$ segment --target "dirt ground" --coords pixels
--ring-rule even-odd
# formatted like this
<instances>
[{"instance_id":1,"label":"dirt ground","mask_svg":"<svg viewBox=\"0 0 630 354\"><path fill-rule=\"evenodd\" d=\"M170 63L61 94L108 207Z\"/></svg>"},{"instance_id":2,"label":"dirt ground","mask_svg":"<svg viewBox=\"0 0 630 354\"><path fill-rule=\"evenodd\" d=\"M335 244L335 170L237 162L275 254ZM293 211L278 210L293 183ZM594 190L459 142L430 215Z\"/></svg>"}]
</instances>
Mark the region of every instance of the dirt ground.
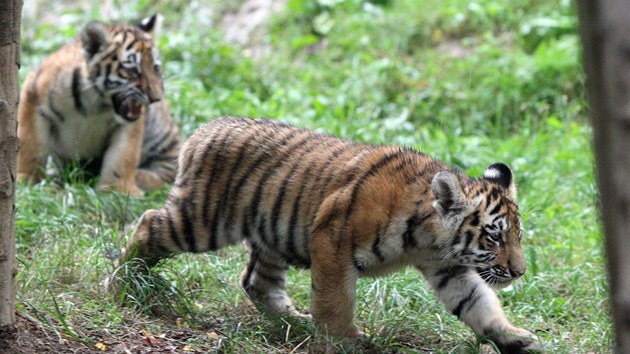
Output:
<instances>
[{"instance_id":1,"label":"dirt ground","mask_svg":"<svg viewBox=\"0 0 630 354\"><path fill-rule=\"evenodd\" d=\"M91 334L88 329L82 328L82 333L92 340L88 343L84 343L64 334L59 334L52 331L20 314L18 314L16 329L17 333L12 337L7 333L0 332L0 354L30 354L53 353L59 354L74 353L86 354L99 353L120 353L133 354L215 352L219 348L198 346L194 349L185 345L187 339L200 336L202 334L183 327L171 328L167 333L151 335L131 325L124 334L110 335L105 331L94 329Z\"/></svg>"},{"instance_id":2,"label":"dirt ground","mask_svg":"<svg viewBox=\"0 0 630 354\"><path fill-rule=\"evenodd\" d=\"M33 323L22 317L18 316L16 328L17 332L12 337L10 333L0 332L0 353L4 354L59 353L96 353L101 351L95 350L82 343L69 339L59 337L54 333L49 333L43 329L40 325Z\"/></svg>"}]
</instances>

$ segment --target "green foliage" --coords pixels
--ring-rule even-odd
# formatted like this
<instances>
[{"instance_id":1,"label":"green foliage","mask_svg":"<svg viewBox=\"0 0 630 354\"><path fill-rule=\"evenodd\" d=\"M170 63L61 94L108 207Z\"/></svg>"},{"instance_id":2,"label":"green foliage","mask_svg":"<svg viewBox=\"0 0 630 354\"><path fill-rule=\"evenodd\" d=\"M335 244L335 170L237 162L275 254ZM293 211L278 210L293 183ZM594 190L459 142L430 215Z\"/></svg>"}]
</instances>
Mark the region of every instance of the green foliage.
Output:
<instances>
[{"instance_id":1,"label":"green foliage","mask_svg":"<svg viewBox=\"0 0 630 354\"><path fill-rule=\"evenodd\" d=\"M515 324L535 331L554 352L609 352L612 340L602 246L587 112L573 5L569 0L464 1L412 0L288 0L286 9L272 17L256 42L241 47L224 39L222 15L237 11L242 1L110 1L115 6L107 10L99 2L77 5L40 0L35 11L25 12L22 40L22 78L45 56L74 37L86 21L97 18L130 21L159 11L166 19L159 40L170 108L185 136L214 117L225 115L275 118L343 137L371 143L390 143L414 147L478 177L489 163L505 160L515 172L526 231L523 241L529 268L522 283L500 294L508 316ZM115 295L103 288L103 281L117 269L107 255L122 247L134 220L146 209L162 206L168 188L147 194L142 201L92 189L95 184L73 167L35 186L19 185L16 219L19 260L18 310L59 335L91 343L100 338L131 338L127 332L175 333L184 326L189 334L176 342L180 352L185 344L198 351L249 352L333 351L382 352L487 352L466 327L445 311L413 269L376 280L366 279L359 281L356 322L375 338L373 346L351 348L326 338L313 337L313 324L261 315L248 302L239 285L239 274L247 259L239 246L210 254L177 256L152 271L131 274L121 267L122 289L137 302L121 308ZM290 270L288 290L298 308L307 309L310 290L309 272ZM251 55L251 47L263 48L262 55Z\"/></svg>"}]
</instances>

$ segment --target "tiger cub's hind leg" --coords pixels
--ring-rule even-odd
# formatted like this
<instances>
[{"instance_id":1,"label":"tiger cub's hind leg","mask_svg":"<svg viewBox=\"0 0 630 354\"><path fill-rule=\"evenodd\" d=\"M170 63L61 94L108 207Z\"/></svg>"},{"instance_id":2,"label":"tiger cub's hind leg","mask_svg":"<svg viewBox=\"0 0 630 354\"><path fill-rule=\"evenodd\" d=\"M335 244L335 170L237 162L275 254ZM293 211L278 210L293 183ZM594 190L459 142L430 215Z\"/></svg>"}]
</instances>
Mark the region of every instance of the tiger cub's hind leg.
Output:
<instances>
[{"instance_id":1,"label":"tiger cub's hind leg","mask_svg":"<svg viewBox=\"0 0 630 354\"><path fill-rule=\"evenodd\" d=\"M155 189L159 188L165 184L173 181L176 173L176 167L174 162L172 166L162 166L150 169L139 168L136 172L135 180L138 187L143 190L148 190Z\"/></svg>"},{"instance_id":2,"label":"tiger cub's hind leg","mask_svg":"<svg viewBox=\"0 0 630 354\"><path fill-rule=\"evenodd\" d=\"M286 286L286 273L289 267L285 262L279 263L275 260L271 260L270 257L265 258L257 248L255 244L248 244L250 257L247 265L241 275L241 285L253 302L264 310L276 314L288 314L298 317L308 317L299 312L293 305L285 290Z\"/></svg>"}]
</instances>

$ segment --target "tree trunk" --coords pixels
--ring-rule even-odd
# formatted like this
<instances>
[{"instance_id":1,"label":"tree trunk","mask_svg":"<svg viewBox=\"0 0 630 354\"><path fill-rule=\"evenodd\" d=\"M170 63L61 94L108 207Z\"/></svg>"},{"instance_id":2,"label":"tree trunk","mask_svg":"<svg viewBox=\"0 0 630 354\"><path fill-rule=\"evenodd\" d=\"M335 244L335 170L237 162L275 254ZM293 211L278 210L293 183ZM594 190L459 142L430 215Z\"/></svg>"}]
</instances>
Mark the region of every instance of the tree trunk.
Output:
<instances>
[{"instance_id":1,"label":"tree trunk","mask_svg":"<svg viewBox=\"0 0 630 354\"><path fill-rule=\"evenodd\" d=\"M630 2L619 0L578 0L578 9L583 50L584 65L587 76L587 87L591 111L601 204L611 289L612 309L616 332L616 353L630 353L630 146L630 22L628 18L630 11Z\"/></svg>"},{"instance_id":2,"label":"tree trunk","mask_svg":"<svg viewBox=\"0 0 630 354\"><path fill-rule=\"evenodd\" d=\"M19 87L18 77L19 61L19 48L22 0L0 0L0 7L0 337L4 337L15 332L15 299L16 291L15 278L16 274L15 235L14 220L15 206L16 161L18 148L17 127L16 118Z\"/></svg>"}]
</instances>

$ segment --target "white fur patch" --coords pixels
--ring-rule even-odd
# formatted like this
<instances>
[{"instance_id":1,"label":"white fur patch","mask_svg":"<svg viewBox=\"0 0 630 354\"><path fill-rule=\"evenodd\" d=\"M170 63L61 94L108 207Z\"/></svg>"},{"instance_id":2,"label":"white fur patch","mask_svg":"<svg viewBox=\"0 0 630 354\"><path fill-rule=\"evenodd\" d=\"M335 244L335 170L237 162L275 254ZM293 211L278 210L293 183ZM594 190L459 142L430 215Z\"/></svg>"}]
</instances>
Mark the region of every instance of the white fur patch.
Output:
<instances>
[{"instance_id":1,"label":"white fur patch","mask_svg":"<svg viewBox=\"0 0 630 354\"><path fill-rule=\"evenodd\" d=\"M501 175L500 171L497 169L491 168L493 169L486 169L484 172L484 177L488 179L496 179L500 177Z\"/></svg>"}]
</instances>

